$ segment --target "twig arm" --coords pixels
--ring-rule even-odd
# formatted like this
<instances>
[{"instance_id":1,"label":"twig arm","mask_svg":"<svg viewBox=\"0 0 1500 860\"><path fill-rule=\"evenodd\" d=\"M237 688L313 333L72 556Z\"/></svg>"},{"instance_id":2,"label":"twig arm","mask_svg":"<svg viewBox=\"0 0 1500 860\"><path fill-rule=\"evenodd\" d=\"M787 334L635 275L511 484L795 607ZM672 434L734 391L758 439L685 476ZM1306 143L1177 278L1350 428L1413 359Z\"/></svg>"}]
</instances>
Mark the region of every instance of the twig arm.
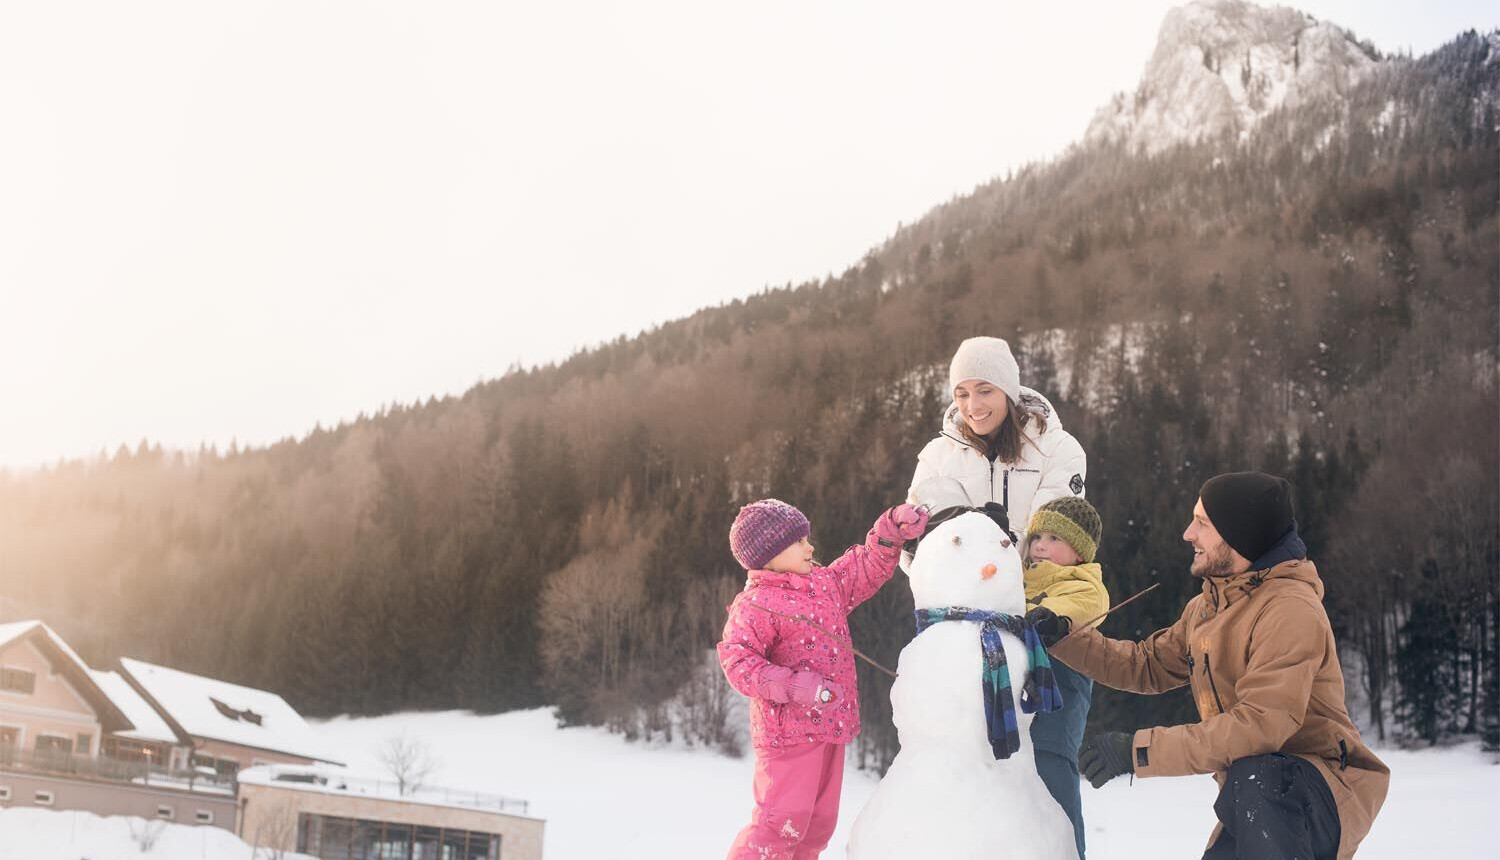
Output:
<instances>
[{"instance_id":1,"label":"twig arm","mask_svg":"<svg viewBox=\"0 0 1500 860\"><path fill-rule=\"evenodd\" d=\"M1082 630L1092 626L1111 613L1119 609L1159 587L1161 583L1155 583L1095 617L1073 629L1069 633L1057 640L1059 642L1064 641Z\"/></svg>"}]
</instances>

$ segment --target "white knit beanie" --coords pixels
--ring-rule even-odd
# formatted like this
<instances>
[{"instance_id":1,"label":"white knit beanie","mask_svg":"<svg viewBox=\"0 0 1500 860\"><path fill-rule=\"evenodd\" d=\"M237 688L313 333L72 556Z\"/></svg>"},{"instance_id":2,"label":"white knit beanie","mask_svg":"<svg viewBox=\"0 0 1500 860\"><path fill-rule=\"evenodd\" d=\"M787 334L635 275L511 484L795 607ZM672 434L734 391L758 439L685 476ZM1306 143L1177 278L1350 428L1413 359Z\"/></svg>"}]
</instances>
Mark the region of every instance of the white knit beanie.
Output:
<instances>
[{"instance_id":1,"label":"white knit beanie","mask_svg":"<svg viewBox=\"0 0 1500 860\"><path fill-rule=\"evenodd\" d=\"M949 394L953 392L961 382L971 379L980 379L995 385L1007 394L1012 402L1019 402L1021 394L1018 365L1007 342L1003 339L992 337L973 337L963 341L955 353L950 366Z\"/></svg>"}]
</instances>

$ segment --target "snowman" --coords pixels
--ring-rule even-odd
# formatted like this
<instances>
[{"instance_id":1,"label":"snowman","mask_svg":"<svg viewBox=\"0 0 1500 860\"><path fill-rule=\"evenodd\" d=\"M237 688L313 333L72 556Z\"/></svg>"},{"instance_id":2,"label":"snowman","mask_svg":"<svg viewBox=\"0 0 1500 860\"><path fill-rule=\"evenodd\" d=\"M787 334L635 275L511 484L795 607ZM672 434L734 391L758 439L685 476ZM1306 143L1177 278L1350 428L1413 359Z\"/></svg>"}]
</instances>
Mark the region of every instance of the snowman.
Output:
<instances>
[{"instance_id":1,"label":"snowman","mask_svg":"<svg viewBox=\"0 0 1500 860\"><path fill-rule=\"evenodd\" d=\"M1072 826L1037 774L1029 734L1032 708L1061 707L1049 671L1027 646L1012 630L1025 631L1016 621L1026 613L1022 561L1014 537L1008 533L1003 510L970 508L966 499L936 511L908 566L920 633L902 650L890 698L901 749L853 826L847 856L853 860L911 860L917 858L992 860L1000 856L1041 860L1077 860ZM1003 672L994 669L1003 650ZM1042 702L1023 701L1023 691ZM942 493L930 489L925 501Z\"/></svg>"}]
</instances>

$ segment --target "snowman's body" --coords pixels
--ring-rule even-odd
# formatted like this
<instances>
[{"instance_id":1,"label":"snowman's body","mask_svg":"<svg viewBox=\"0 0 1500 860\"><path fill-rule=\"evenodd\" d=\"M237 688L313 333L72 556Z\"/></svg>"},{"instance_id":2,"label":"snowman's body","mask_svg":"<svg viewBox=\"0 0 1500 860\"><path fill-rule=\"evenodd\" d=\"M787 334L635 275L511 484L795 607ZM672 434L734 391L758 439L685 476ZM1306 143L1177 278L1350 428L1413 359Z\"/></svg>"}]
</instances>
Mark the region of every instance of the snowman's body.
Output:
<instances>
[{"instance_id":1,"label":"snowman's body","mask_svg":"<svg viewBox=\"0 0 1500 860\"><path fill-rule=\"evenodd\" d=\"M981 680L983 665L979 621L942 621L921 632L902 652L890 698L901 748L891 766L853 826L848 855L855 860L906 860L928 858L989 860L1011 857L1033 860L1077 860L1072 826L1037 774L1029 733L1032 716L1023 712L1018 697L1029 666L1025 645L1010 633L1001 634L1011 680L1021 748L1004 759L995 759L987 735ZM1020 615L1026 611L1020 554L999 526L981 513L968 513L941 524L923 540L911 565L911 583L917 609L961 607ZM990 564L995 572L983 575Z\"/></svg>"}]
</instances>

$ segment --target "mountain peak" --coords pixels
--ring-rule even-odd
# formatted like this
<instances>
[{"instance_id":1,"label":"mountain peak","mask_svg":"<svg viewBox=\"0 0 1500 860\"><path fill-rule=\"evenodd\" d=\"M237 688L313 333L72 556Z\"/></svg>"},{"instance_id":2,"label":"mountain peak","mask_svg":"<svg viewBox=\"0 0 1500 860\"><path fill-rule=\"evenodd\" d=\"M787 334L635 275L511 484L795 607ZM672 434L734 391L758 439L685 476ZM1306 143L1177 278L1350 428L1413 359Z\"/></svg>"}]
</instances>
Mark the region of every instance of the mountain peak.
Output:
<instances>
[{"instance_id":1,"label":"mountain peak","mask_svg":"<svg viewBox=\"0 0 1500 860\"><path fill-rule=\"evenodd\" d=\"M1167 12L1155 49L1135 93L1120 93L1096 112L1084 139L1124 141L1130 149L1154 153L1175 144L1230 133L1244 139L1264 116L1280 107L1336 97L1380 63L1378 52L1345 29L1286 7L1266 7L1239 0L1198 0Z\"/></svg>"}]
</instances>

